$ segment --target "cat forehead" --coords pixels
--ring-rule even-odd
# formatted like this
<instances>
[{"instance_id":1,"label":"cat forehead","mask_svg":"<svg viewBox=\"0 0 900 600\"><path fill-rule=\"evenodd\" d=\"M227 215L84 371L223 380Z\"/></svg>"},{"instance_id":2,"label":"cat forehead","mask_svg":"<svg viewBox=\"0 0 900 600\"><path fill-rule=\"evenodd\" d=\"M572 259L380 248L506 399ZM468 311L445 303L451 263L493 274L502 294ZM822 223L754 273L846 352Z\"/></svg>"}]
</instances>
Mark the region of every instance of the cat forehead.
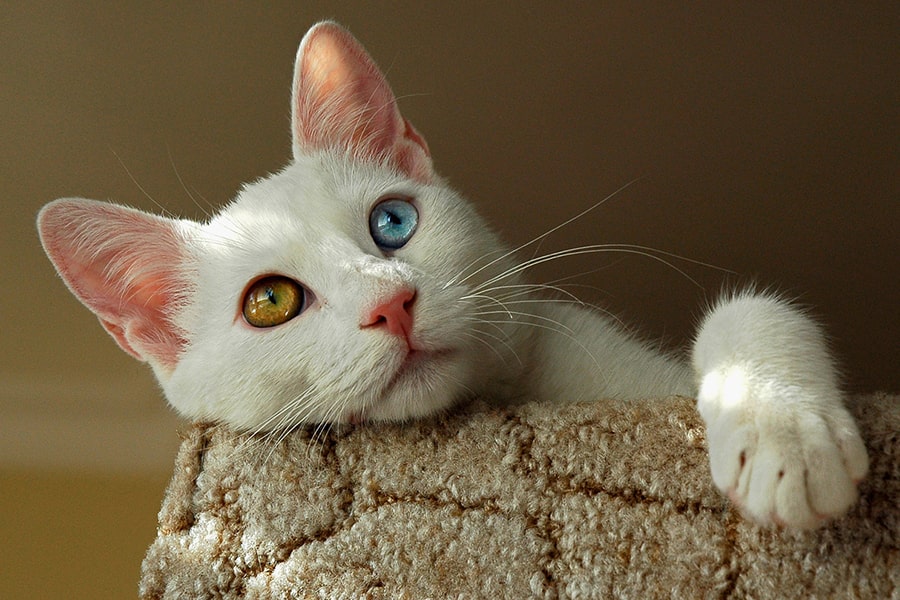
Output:
<instances>
[{"instance_id":1,"label":"cat forehead","mask_svg":"<svg viewBox=\"0 0 900 600\"><path fill-rule=\"evenodd\" d=\"M296 160L282 171L245 185L235 200L219 216L245 223L252 223L261 219L269 226L272 220L288 219L294 224L305 224L312 234L321 226L336 227L349 217L354 220L361 215L365 216L378 201L388 195L415 195L415 185L390 171L374 165L361 165L325 154Z\"/></svg>"},{"instance_id":2,"label":"cat forehead","mask_svg":"<svg viewBox=\"0 0 900 600\"><path fill-rule=\"evenodd\" d=\"M233 202L203 226L207 255L217 264L222 260L243 266L245 271L292 268L299 259L308 267L311 261L334 261L339 257L346 259L366 252L371 242L368 223L371 210L382 198L396 196L416 197L421 191L418 185L387 170L355 165L328 156L297 160L282 171L244 186Z\"/></svg>"}]
</instances>

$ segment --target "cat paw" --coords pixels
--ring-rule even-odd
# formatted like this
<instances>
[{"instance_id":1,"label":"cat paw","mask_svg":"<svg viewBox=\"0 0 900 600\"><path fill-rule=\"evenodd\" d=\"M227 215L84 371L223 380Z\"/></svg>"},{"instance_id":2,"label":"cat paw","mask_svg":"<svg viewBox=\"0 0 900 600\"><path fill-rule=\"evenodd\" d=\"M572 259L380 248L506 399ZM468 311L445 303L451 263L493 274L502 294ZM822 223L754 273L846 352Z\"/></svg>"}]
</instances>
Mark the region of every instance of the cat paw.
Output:
<instances>
[{"instance_id":1,"label":"cat paw","mask_svg":"<svg viewBox=\"0 0 900 600\"><path fill-rule=\"evenodd\" d=\"M804 396L801 390L768 385L755 390L734 373L706 378L698 399L698 407L707 424L711 471L714 483L746 517L762 525L810 529L842 515L857 501L857 485L868 471L868 456L854 420L842 404Z\"/></svg>"}]
</instances>

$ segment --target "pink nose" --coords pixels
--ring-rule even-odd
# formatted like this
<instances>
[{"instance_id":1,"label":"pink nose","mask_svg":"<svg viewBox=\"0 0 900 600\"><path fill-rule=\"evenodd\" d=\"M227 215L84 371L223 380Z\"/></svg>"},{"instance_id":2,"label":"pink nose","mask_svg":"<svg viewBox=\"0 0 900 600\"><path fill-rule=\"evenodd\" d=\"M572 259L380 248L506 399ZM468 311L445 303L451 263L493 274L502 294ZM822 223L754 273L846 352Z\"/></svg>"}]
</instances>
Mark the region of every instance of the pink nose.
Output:
<instances>
[{"instance_id":1,"label":"pink nose","mask_svg":"<svg viewBox=\"0 0 900 600\"><path fill-rule=\"evenodd\" d=\"M386 300L376 305L366 316L361 324L362 327L385 326L390 333L405 338L409 341L413 325L412 309L416 298L416 291L406 289L395 293Z\"/></svg>"}]
</instances>

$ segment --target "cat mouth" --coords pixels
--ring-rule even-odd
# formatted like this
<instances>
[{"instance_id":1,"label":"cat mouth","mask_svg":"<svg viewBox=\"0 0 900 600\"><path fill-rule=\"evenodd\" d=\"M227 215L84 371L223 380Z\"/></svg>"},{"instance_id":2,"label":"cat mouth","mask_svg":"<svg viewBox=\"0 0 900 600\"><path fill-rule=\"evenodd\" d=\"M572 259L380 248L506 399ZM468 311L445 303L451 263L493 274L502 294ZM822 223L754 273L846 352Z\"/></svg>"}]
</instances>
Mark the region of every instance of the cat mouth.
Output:
<instances>
[{"instance_id":1,"label":"cat mouth","mask_svg":"<svg viewBox=\"0 0 900 600\"><path fill-rule=\"evenodd\" d=\"M421 375L423 371L433 369L437 364L446 359L453 351L448 349L437 350L412 349L408 350L406 357L400 365L387 387L390 388L400 382L404 377Z\"/></svg>"},{"instance_id":2,"label":"cat mouth","mask_svg":"<svg viewBox=\"0 0 900 600\"><path fill-rule=\"evenodd\" d=\"M429 350L417 349L409 349L397 368L377 394L377 399L363 407L353 409L344 414L344 421L352 425L357 425L372 421L397 421L416 416L416 411L408 407L405 414L398 412L400 406L386 406L392 404L397 405L401 402L399 398L403 397L407 399L419 397L416 403L425 405L436 380L440 379L440 366L452 357L454 350L450 349Z\"/></svg>"},{"instance_id":3,"label":"cat mouth","mask_svg":"<svg viewBox=\"0 0 900 600\"><path fill-rule=\"evenodd\" d=\"M451 354L451 350L433 350L409 349L406 355L384 388L382 398L392 396L400 386L414 386L420 389L425 380L434 378L437 367ZM427 393L423 388L421 394Z\"/></svg>"}]
</instances>

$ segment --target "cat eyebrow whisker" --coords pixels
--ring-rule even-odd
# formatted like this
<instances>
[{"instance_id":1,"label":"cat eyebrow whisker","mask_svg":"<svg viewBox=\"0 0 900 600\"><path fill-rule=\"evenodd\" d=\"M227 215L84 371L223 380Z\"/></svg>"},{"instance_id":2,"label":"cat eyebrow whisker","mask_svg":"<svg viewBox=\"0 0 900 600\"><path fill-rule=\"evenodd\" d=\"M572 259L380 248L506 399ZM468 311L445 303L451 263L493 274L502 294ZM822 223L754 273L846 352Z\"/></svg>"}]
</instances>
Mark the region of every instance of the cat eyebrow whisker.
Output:
<instances>
[{"instance_id":1,"label":"cat eyebrow whisker","mask_svg":"<svg viewBox=\"0 0 900 600\"><path fill-rule=\"evenodd\" d=\"M215 211L215 207L205 199L202 195L198 194L203 199L206 204L205 207L200 204L191 192L185 183L177 167L170 148L167 143L167 154L174 173L179 183L191 201L202 213L208 219Z\"/></svg>"},{"instance_id":2,"label":"cat eyebrow whisker","mask_svg":"<svg viewBox=\"0 0 900 600\"><path fill-rule=\"evenodd\" d=\"M413 92L399 95L396 97L397 101L409 98L430 97L434 96L434 92Z\"/></svg>"},{"instance_id":3,"label":"cat eyebrow whisker","mask_svg":"<svg viewBox=\"0 0 900 600\"><path fill-rule=\"evenodd\" d=\"M118 153L114 149L109 148L110 151L115 157L129 178L143 195L159 209L165 217L176 218L178 217L149 194L148 192L137 180Z\"/></svg>"}]
</instances>

